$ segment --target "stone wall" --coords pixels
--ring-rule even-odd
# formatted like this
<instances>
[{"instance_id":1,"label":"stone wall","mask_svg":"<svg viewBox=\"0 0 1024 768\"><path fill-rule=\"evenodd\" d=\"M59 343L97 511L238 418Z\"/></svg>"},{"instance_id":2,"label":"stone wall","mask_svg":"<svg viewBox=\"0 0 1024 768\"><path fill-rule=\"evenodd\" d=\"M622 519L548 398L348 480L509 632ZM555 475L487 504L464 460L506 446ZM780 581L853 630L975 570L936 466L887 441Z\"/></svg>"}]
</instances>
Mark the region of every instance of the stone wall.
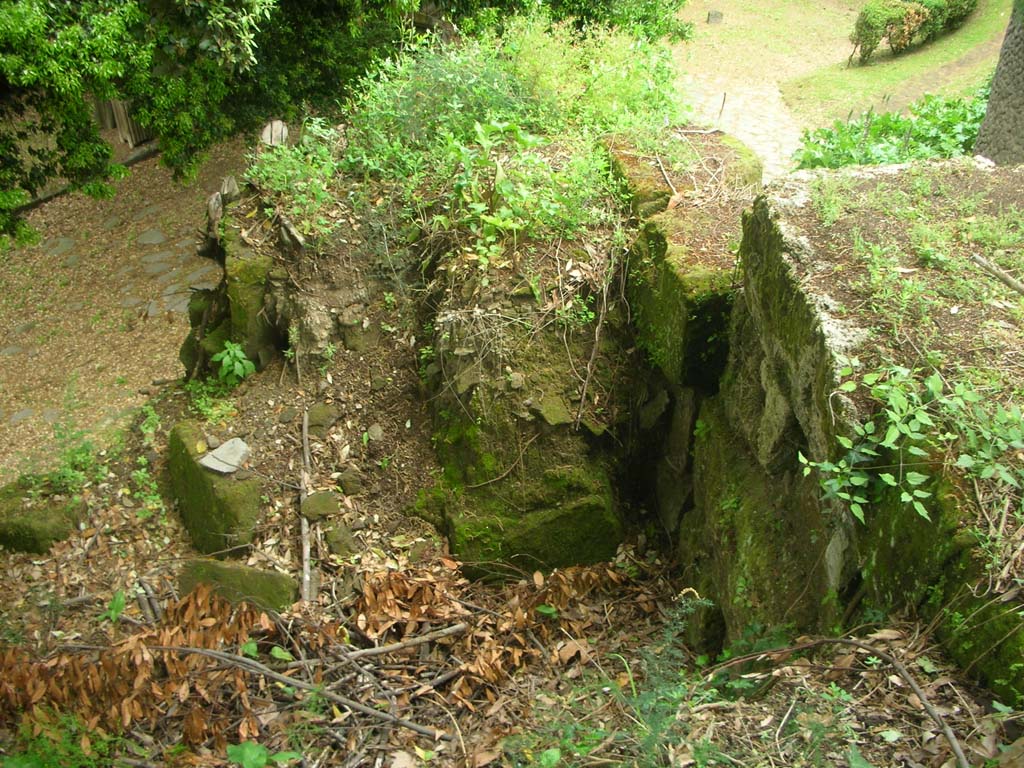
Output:
<instances>
[{"instance_id":1,"label":"stone wall","mask_svg":"<svg viewBox=\"0 0 1024 768\"><path fill-rule=\"evenodd\" d=\"M874 353L875 338L831 295L842 288L822 275L843 275L814 243L834 244L841 235L818 227L813 202L823 176L796 174L759 197L743 218L742 285L735 295L728 324L728 358L715 391L696 388L697 418L673 418L658 461L680 467L675 484L656 482L656 502L664 524L672 531L685 582L715 602L717 612L695 626L699 633L721 628L726 642L739 638L752 626L831 632L866 604L883 613L910 611L935 620L938 635L953 658L1010 702L1024 690L1024 639L1017 596L986 594L982 558L974 538L964 530L966 509L941 460L932 460L926 503L929 521L892 492L870 506L864 523L858 522L842 500L824 500L817 472L806 473L800 454L813 462L834 461L844 452L839 443L876 405L851 399L839 388L840 359ZM687 379L679 374L695 362L683 322L692 292L683 284L666 292L661 278L658 290L639 288L649 305L675 307L640 315L640 332L652 340L652 359L674 386ZM877 181L900 173L899 169L854 172L863 195ZM655 217L644 234L647 242L656 241L665 228ZM691 399L674 396L677 411L692 412ZM688 450L686 430L695 437ZM680 502L692 489L692 502Z\"/></svg>"}]
</instances>

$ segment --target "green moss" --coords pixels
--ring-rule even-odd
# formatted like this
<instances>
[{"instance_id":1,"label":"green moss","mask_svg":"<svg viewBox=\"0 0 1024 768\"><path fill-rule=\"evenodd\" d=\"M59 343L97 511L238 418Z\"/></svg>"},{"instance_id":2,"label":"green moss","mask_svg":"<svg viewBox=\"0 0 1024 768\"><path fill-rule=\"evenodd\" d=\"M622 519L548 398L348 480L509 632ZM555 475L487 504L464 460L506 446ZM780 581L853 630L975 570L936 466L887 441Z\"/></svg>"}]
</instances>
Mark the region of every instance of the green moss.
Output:
<instances>
[{"instance_id":1,"label":"green moss","mask_svg":"<svg viewBox=\"0 0 1024 768\"><path fill-rule=\"evenodd\" d=\"M810 630L829 624L835 619L822 610L822 602L830 587L824 565L824 552L830 538L817 503L817 484L794 473L780 477L767 473L748 451L727 420L719 397L704 402L699 415L703 428L695 458L695 508L683 520L678 554L688 583L701 583L722 611L729 638L735 638L751 623L773 626L791 625Z\"/></svg>"},{"instance_id":2,"label":"green moss","mask_svg":"<svg viewBox=\"0 0 1024 768\"><path fill-rule=\"evenodd\" d=\"M277 331L267 318L264 308L264 297L273 262L269 255L258 254L236 243L225 243L226 254L225 269L228 303L230 310L232 340L242 345L248 357L262 369L272 357L277 345Z\"/></svg>"},{"instance_id":3,"label":"green moss","mask_svg":"<svg viewBox=\"0 0 1024 768\"><path fill-rule=\"evenodd\" d=\"M759 189L762 183L763 175L763 165L756 153L740 140L724 133L720 138L721 143L733 151L734 155L726 165L725 172L725 180L728 187L732 189L741 189L746 188Z\"/></svg>"},{"instance_id":4,"label":"green moss","mask_svg":"<svg viewBox=\"0 0 1024 768\"><path fill-rule=\"evenodd\" d=\"M206 553L220 553L246 546L251 542L260 510L261 485L258 479L237 480L232 476L218 475L200 466L198 446L204 441L199 424L192 422L179 422L171 431L168 444L170 485L183 521L197 550Z\"/></svg>"},{"instance_id":5,"label":"green moss","mask_svg":"<svg viewBox=\"0 0 1024 768\"><path fill-rule=\"evenodd\" d=\"M701 215L687 210L685 216L677 209L654 217L644 226L630 257L629 294L637 329L637 340L652 362L672 384L715 389L727 354L727 319L732 309L734 268L709 268L690 256L685 246L668 244L669 237L676 238L679 229L693 226L692 219Z\"/></svg>"},{"instance_id":6,"label":"green moss","mask_svg":"<svg viewBox=\"0 0 1024 768\"><path fill-rule=\"evenodd\" d=\"M252 568L238 563L231 563L208 559L196 559L186 563L179 579L180 590L185 595L200 584L207 584L218 594L233 602L246 602L266 610L280 611L291 605L298 595L298 585L294 579L284 574Z\"/></svg>"},{"instance_id":7,"label":"green moss","mask_svg":"<svg viewBox=\"0 0 1024 768\"><path fill-rule=\"evenodd\" d=\"M56 542L68 538L85 515L87 507L82 500L43 496L35 497L31 494L32 482L30 478L21 478L0 488L0 545L9 550L43 554Z\"/></svg>"}]
</instances>

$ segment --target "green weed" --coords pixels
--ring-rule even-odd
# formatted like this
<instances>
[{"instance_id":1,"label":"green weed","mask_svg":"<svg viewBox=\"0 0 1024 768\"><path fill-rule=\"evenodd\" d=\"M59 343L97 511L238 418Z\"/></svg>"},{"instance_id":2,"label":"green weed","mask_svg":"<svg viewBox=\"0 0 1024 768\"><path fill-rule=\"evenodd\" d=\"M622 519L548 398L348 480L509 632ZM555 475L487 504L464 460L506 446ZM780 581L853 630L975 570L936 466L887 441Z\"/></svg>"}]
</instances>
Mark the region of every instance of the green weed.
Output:
<instances>
[{"instance_id":1,"label":"green weed","mask_svg":"<svg viewBox=\"0 0 1024 768\"><path fill-rule=\"evenodd\" d=\"M300 141L296 146L282 145L268 148L255 157L247 173L247 179L277 200L299 231L306 235L320 235L328 233L334 226L334 222L327 212L336 205L333 190L334 180L339 168L336 150L341 138L339 132L321 118L309 118L304 124Z\"/></svg>"},{"instance_id":2,"label":"green weed","mask_svg":"<svg viewBox=\"0 0 1024 768\"><path fill-rule=\"evenodd\" d=\"M240 344L229 341L225 341L223 349L211 357L211 362L219 364L218 379L230 388L237 386L243 379L255 372L255 366L249 359Z\"/></svg>"},{"instance_id":3,"label":"green weed","mask_svg":"<svg viewBox=\"0 0 1024 768\"><path fill-rule=\"evenodd\" d=\"M229 391L226 385L216 380L191 380L184 385L184 389L189 397L189 406L192 411L201 417L208 423L213 424L221 422L232 416L236 411L234 402L227 396Z\"/></svg>"},{"instance_id":4,"label":"green weed","mask_svg":"<svg viewBox=\"0 0 1024 768\"><path fill-rule=\"evenodd\" d=\"M30 720L25 721L19 730L18 741L19 751L4 758L4 768L102 768L113 764L115 756L121 743L119 739L88 730L74 715L57 713L37 707ZM38 735L32 734L38 728Z\"/></svg>"}]
</instances>

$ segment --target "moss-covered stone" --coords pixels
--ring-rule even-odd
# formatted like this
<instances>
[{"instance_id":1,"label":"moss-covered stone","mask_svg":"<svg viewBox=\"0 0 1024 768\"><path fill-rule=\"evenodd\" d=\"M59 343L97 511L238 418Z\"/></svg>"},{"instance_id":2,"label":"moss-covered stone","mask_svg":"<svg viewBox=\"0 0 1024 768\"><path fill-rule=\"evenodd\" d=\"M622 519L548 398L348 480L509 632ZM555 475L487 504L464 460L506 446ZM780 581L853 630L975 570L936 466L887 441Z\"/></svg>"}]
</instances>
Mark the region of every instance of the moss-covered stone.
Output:
<instances>
[{"instance_id":1,"label":"moss-covered stone","mask_svg":"<svg viewBox=\"0 0 1024 768\"><path fill-rule=\"evenodd\" d=\"M230 309L232 341L242 345L247 356L260 368L265 367L277 352L278 332L270 321L264 308L267 283L274 263L269 255L256 253L233 239L225 239L225 269L227 297Z\"/></svg>"},{"instance_id":2,"label":"moss-covered stone","mask_svg":"<svg viewBox=\"0 0 1024 768\"><path fill-rule=\"evenodd\" d=\"M349 527L341 523L337 523L328 528L325 534L325 538L329 551L334 555L340 557L347 557L358 552L358 545Z\"/></svg>"},{"instance_id":3,"label":"moss-covered stone","mask_svg":"<svg viewBox=\"0 0 1024 768\"><path fill-rule=\"evenodd\" d=\"M335 493L328 491L321 491L309 495L302 501L300 510L301 514L311 521L317 521L327 519L338 513L339 507L339 499Z\"/></svg>"},{"instance_id":4,"label":"moss-covered stone","mask_svg":"<svg viewBox=\"0 0 1024 768\"><path fill-rule=\"evenodd\" d=\"M802 629L813 629L831 625L838 607L833 600L830 611L826 597L839 586L831 583L825 565L825 554L832 537L818 504L817 482L798 473L770 474L763 469L727 420L719 397L706 401L699 414L703 427L695 448L695 509L682 520L679 550L686 583L703 584L704 594L720 607L729 637L736 638L751 624L778 627L788 625Z\"/></svg>"},{"instance_id":5,"label":"moss-covered stone","mask_svg":"<svg viewBox=\"0 0 1024 768\"><path fill-rule=\"evenodd\" d=\"M208 471L199 465L200 448L205 445L201 428L196 422L179 422L170 432L168 447L168 468L172 493L177 502L179 513L196 549L204 553L225 553L246 546L251 542L260 511L261 486L258 477L240 480Z\"/></svg>"},{"instance_id":6,"label":"moss-covered stone","mask_svg":"<svg viewBox=\"0 0 1024 768\"><path fill-rule=\"evenodd\" d=\"M339 417L339 410L333 405L326 403L316 403L308 409L308 423L309 433L314 436L322 438L326 437L328 431L334 424Z\"/></svg>"},{"instance_id":7,"label":"moss-covered stone","mask_svg":"<svg viewBox=\"0 0 1024 768\"><path fill-rule=\"evenodd\" d=\"M465 563L469 576L505 575L502 563L512 564L515 569L543 569L604 561L612 558L623 535L623 530L608 477L604 472L595 474L567 467L545 471L538 470L538 478L526 482L500 483L496 487L464 489L453 494L446 505L446 530L453 550Z\"/></svg>"},{"instance_id":8,"label":"moss-covered stone","mask_svg":"<svg viewBox=\"0 0 1024 768\"><path fill-rule=\"evenodd\" d=\"M68 538L85 515L87 505L81 500L44 496L34 497L31 493L32 484L30 478L22 478L0 488L0 545L9 550L45 554L55 542Z\"/></svg>"},{"instance_id":9,"label":"moss-covered stone","mask_svg":"<svg viewBox=\"0 0 1024 768\"><path fill-rule=\"evenodd\" d=\"M715 387L725 359L727 336L723 333L731 307L735 270L733 265L708 266L681 244L669 245L669 239L678 240L681 228L687 229L693 225L692 219L702 216L699 212L676 209L650 218L634 245L630 260L629 295L635 318L638 342L647 352L651 361L670 382L679 385L696 385L706 389Z\"/></svg>"},{"instance_id":10,"label":"moss-covered stone","mask_svg":"<svg viewBox=\"0 0 1024 768\"><path fill-rule=\"evenodd\" d=\"M179 587L182 594L187 594L200 584L207 584L218 594L232 602L246 602L265 610L280 611L291 605L299 594L297 581L286 574L262 570L236 563L203 558L187 561L179 578Z\"/></svg>"}]
</instances>

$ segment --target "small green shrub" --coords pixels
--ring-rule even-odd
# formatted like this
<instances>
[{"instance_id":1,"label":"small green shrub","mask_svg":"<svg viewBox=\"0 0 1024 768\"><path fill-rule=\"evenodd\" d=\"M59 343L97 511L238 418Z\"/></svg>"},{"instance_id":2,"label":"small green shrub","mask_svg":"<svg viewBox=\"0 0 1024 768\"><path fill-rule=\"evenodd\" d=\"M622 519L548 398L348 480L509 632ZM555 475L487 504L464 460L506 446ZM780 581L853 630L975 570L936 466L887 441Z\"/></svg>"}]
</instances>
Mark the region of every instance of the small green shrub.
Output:
<instances>
[{"instance_id":1,"label":"small green shrub","mask_svg":"<svg viewBox=\"0 0 1024 768\"><path fill-rule=\"evenodd\" d=\"M909 115L891 112L877 114L871 111L864 113L861 117L844 122L838 121L831 127L804 132L801 147L795 156L799 168L835 168L855 164L888 164L920 159L954 157L970 153L976 140L978 129L987 109L988 89L986 85L970 98L951 98L928 95L909 106Z\"/></svg>"},{"instance_id":2,"label":"small green shrub","mask_svg":"<svg viewBox=\"0 0 1024 768\"><path fill-rule=\"evenodd\" d=\"M190 399L189 406L192 411L203 418L207 422L212 424L221 422L235 413L235 403L227 397L229 389L225 383L211 379L206 381L194 380L187 382L184 388Z\"/></svg>"},{"instance_id":3,"label":"small green shrub","mask_svg":"<svg viewBox=\"0 0 1024 768\"><path fill-rule=\"evenodd\" d=\"M243 379L255 372L255 366L249 359L240 345L230 341L226 341L223 349L211 357L211 361L220 364L218 374L219 380L229 387L237 386Z\"/></svg>"}]
</instances>

